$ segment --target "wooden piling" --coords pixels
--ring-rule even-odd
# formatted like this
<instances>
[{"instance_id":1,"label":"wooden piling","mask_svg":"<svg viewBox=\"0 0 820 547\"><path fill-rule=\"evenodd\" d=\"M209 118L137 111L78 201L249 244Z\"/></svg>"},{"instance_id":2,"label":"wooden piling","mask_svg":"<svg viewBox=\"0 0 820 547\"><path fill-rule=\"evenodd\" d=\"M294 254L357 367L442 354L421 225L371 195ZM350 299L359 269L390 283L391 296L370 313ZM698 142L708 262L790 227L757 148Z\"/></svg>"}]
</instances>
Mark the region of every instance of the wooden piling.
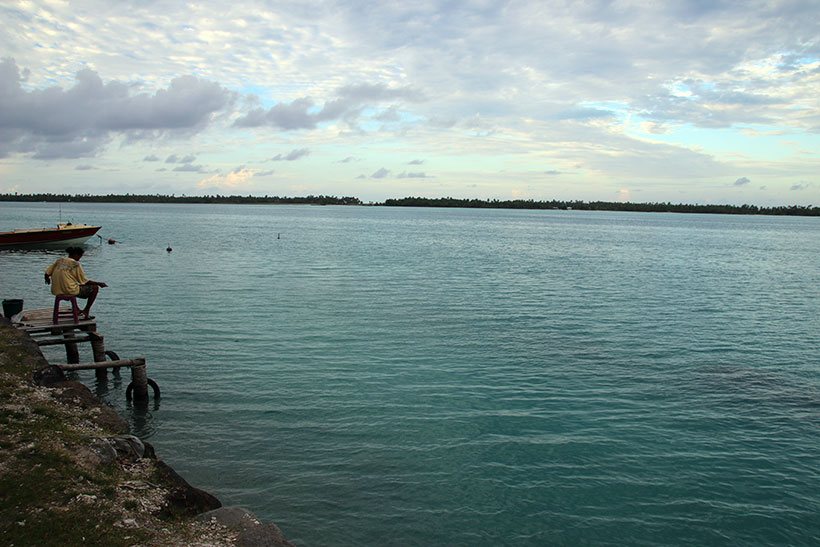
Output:
<instances>
[{"instance_id":1,"label":"wooden piling","mask_svg":"<svg viewBox=\"0 0 820 547\"><path fill-rule=\"evenodd\" d=\"M155 400L160 399L160 389L156 382L147 376L147 364L144 358L121 360L112 352L106 352L116 360L106 361L104 337L96 332L97 320L83 320L76 322L53 323L50 309L24 310L22 321L15 324L16 327L28 333L38 346L56 345L63 344L66 348L67 365L58 365L63 371L94 370L99 381L105 379L109 368L117 370L123 367L130 367L132 371L132 380L126 390L126 399L141 402L148 400L148 386L152 388ZM80 364L77 344L82 342L91 342L94 363Z\"/></svg>"},{"instance_id":2,"label":"wooden piling","mask_svg":"<svg viewBox=\"0 0 820 547\"><path fill-rule=\"evenodd\" d=\"M76 343L69 343L65 343L66 358L66 362L70 364L76 364L80 362L79 351ZM74 338L74 333L69 331L64 333L64 338L68 339L70 338Z\"/></svg>"},{"instance_id":3,"label":"wooden piling","mask_svg":"<svg viewBox=\"0 0 820 547\"><path fill-rule=\"evenodd\" d=\"M144 364L140 365L134 366L131 367L133 392L133 397L135 401L143 401L148 400L148 387L147 366Z\"/></svg>"},{"instance_id":4,"label":"wooden piling","mask_svg":"<svg viewBox=\"0 0 820 547\"><path fill-rule=\"evenodd\" d=\"M96 362L102 362L106 361L104 342L104 337L94 332L90 342L92 348L93 360ZM95 368L95 375L98 381L105 381L107 378L107 368Z\"/></svg>"}]
</instances>

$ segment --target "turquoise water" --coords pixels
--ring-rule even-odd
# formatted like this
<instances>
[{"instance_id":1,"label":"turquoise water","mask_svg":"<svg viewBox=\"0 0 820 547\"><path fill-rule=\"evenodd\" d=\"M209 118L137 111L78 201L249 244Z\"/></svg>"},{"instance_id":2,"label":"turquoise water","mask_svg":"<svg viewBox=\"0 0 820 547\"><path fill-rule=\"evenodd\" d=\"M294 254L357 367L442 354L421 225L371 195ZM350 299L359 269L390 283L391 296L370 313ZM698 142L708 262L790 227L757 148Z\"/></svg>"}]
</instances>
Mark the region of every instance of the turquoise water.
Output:
<instances>
[{"instance_id":1,"label":"turquoise water","mask_svg":"<svg viewBox=\"0 0 820 547\"><path fill-rule=\"evenodd\" d=\"M820 540L820 229L819 219L556 211L447 210L352 207L67 204L62 209L63 220L103 224L102 235L123 241L117 246L91 244L83 261L90 278L108 282L95 308L107 346L124 357L147 356L150 376L164 389L160 406L143 415L125 404L123 383L96 385L92 372L80 377L128 415L137 431L191 482L279 524L289 538L302 545L738 545L816 545ZM40 273L54 255L0 252L0 298L23 297L29 307L51 304ZM55 223L56 205L0 203L0 229Z\"/></svg>"}]
</instances>

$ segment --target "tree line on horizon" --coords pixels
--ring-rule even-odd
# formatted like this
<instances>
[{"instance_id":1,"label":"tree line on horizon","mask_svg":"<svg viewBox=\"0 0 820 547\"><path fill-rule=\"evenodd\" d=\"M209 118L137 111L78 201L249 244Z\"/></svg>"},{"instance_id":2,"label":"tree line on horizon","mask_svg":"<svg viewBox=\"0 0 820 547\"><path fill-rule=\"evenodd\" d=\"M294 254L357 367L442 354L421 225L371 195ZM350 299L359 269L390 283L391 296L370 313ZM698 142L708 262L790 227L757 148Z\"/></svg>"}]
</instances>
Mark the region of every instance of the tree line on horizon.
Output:
<instances>
[{"instance_id":1,"label":"tree line on horizon","mask_svg":"<svg viewBox=\"0 0 820 547\"><path fill-rule=\"evenodd\" d=\"M31 194L0 194L0 201L33 202L75 202L98 203L181 203L204 204L303 204L326 205L362 205L361 201L355 197L341 197L320 195L296 196L298 197L223 195L218 194L197 196L152 194L109 194L103 195L81 194L53 194L49 193Z\"/></svg>"},{"instance_id":2,"label":"tree line on horizon","mask_svg":"<svg viewBox=\"0 0 820 547\"><path fill-rule=\"evenodd\" d=\"M786 206L763 207L745 204L740 206L724 204L674 204L670 202L639 203L594 201L586 202L579 200L568 201L554 200L547 201L523 200L487 200L473 199L408 197L399 199L386 199L383 205L392 206L444 207L465 208L534 209L538 210L547 209L600 211L657 212L768 215L820 216L820 207L792 205Z\"/></svg>"},{"instance_id":3,"label":"tree line on horizon","mask_svg":"<svg viewBox=\"0 0 820 547\"><path fill-rule=\"evenodd\" d=\"M103 195L81 194L15 194L0 194L0 201L19 202L70 202L107 203L182 203L205 204L302 204L325 205L356 205L406 207L480 208L508 209L612 211L764 215L820 216L820 207L799 205L764 207L754 205L702 204L674 204L670 202L639 203L627 202L584 201L578 200L567 201L557 200L544 201L528 200L486 200L480 199L407 197L387 199L383 202L365 204L358 197L346 196L342 197L318 195L287 197L274 196L208 195L198 196L150 194L109 194Z\"/></svg>"}]
</instances>

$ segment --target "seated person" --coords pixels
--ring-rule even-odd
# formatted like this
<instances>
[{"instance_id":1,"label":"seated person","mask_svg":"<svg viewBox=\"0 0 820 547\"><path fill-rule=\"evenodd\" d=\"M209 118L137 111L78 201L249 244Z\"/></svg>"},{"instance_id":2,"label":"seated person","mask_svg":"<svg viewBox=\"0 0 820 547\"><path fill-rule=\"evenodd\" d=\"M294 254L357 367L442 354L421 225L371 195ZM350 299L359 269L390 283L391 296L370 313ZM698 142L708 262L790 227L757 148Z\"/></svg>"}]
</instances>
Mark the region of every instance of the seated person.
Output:
<instances>
[{"instance_id":1,"label":"seated person","mask_svg":"<svg viewBox=\"0 0 820 547\"><path fill-rule=\"evenodd\" d=\"M101 287L108 287L105 283L89 280L79 262L85 252L81 247L70 247L66 249L68 257L58 259L45 270L44 278L46 284L51 284L51 294L74 296L88 300L81 314L81 319L89 319L91 307L94 302Z\"/></svg>"}]
</instances>

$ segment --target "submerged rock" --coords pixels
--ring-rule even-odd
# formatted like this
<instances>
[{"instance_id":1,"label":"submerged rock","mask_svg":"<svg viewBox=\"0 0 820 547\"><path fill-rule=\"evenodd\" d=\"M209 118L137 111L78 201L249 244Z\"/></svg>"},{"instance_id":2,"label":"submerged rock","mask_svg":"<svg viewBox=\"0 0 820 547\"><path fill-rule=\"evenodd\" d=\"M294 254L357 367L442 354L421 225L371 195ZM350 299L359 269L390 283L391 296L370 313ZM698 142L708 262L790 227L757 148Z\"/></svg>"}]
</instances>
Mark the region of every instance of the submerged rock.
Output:
<instances>
[{"instance_id":1,"label":"submerged rock","mask_svg":"<svg viewBox=\"0 0 820 547\"><path fill-rule=\"evenodd\" d=\"M286 540L280 529L275 525L271 523L265 523L242 531L237 538L236 543L236 547L294 547L294 544Z\"/></svg>"},{"instance_id":2,"label":"submerged rock","mask_svg":"<svg viewBox=\"0 0 820 547\"><path fill-rule=\"evenodd\" d=\"M233 506L231 507L224 507L198 515L196 519L205 522L216 522L234 531L239 532L235 545L239 547L294 547L292 543L286 540L282 532L276 525L269 523L261 523L251 511L241 507Z\"/></svg>"},{"instance_id":3,"label":"submerged rock","mask_svg":"<svg viewBox=\"0 0 820 547\"><path fill-rule=\"evenodd\" d=\"M165 518L175 518L183 516L193 516L222 507L221 502L213 495L203 490L192 486L171 467L161 460L156 460L156 466L158 473L164 480L173 485L167 499L168 505L163 510L161 516Z\"/></svg>"},{"instance_id":4,"label":"submerged rock","mask_svg":"<svg viewBox=\"0 0 820 547\"><path fill-rule=\"evenodd\" d=\"M145 453L145 446L139 438L133 435L124 435L122 436L113 437L108 439L109 442L116 451L118 456L131 461L135 461L144 457Z\"/></svg>"},{"instance_id":5,"label":"submerged rock","mask_svg":"<svg viewBox=\"0 0 820 547\"><path fill-rule=\"evenodd\" d=\"M79 382L70 380L52 386L54 390L54 398L62 402L76 406L87 411L87 417L92 418L94 422L104 429L116 433L129 434L129 424L111 407L101 402L86 386Z\"/></svg>"},{"instance_id":6,"label":"submerged rock","mask_svg":"<svg viewBox=\"0 0 820 547\"><path fill-rule=\"evenodd\" d=\"M117 452L115 449L107 439L99 438L92 441L88 448L91 454L95 457L97 461L89 461L88 463L93 465L95 463L99 465L111 465L117 460Z\"/></svg>"},{"instance_id":7,"label":"submerged rock","mask_svg":"<svg viewBox=\"0 0 820 547\"><path fill-rule=\"evenodd\" d=\"M44 387L51 387L55 385L66 381L65 373L57 366L53 365L51 365L38 369L32 375L32 379L35 384L36 385Z\"/></svg>"},{"instance_id":8,"label":"submerged rock","mask_svg":"<svg viewBox=\"0 0 820 547\"><path fill-rule=\"evenodd\" d=\"M215 521L235 531L240 531L245 528L258 525L259 523L254 514L247 509L237 506L232 506L228 507L223 507L197 515L196 519L204 522Z\"/></svg>"}]
</instances>

